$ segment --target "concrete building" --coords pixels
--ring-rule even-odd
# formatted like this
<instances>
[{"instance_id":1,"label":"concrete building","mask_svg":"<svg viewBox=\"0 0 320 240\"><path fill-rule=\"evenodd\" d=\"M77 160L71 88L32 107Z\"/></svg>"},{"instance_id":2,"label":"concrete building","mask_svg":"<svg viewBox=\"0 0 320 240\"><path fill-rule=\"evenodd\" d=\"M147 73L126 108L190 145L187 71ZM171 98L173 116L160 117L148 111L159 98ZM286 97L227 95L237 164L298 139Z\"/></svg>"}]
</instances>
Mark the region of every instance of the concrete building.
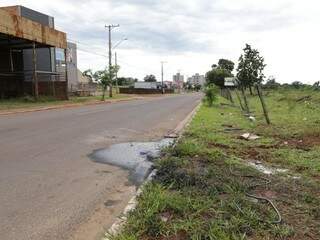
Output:
<instances>
[{"instance_id":1,"label":"concrete building","mask_svg":"<svg viewBox=\"0 0 320 240\"><path fill-rule=\"evenodd\" d=\"M197 73L191 77L189 77L187 81L188 83L189 84L194 86L198 85L203 86L205 85L205 76L203 75L199 75L201 74Z\"/></svg>"},{"instance_id":2,"label":"concrete building","mask_svg":"<svg viewBox=\"0 0 320 240\"><path fill-rule=\"evenodd\" d=\"M173 89L173 82L171 81L164 81L164 87L168 89Z\"/></svg>"},{"instance_id":3,"label":"concrete building","mask_svg":"<svg viewBox=\"0 0 320 240\"><path fill-rule=\"evenodd\" d=\"M0 98L11 97L16 97L26 95L33 95L37 98L40 95L52 95L58 98L67 99L67 91L68 79L66 73L66 51L67 47L66 34L55 29L54 24L54 18L44 14L22 6L0 7Z\"/></svg>"},{"instance_id":4,"label":"concrete building","mask_svg":"<svg viewBox=\"0 0 320 240\"><path fill-rule=\"evenodd\" d=\"M67 65L68 83L68 88L69 90L76 86L79 84L78 72L77 61L77 46L75 43L67 42L67 55L66 57L67 61Z\"/></svg>"},{"instance_id":5,"label":"concrete building","mask_svg":"<svg viewBox=\"0 0 320 240\"><path fill-rule=\"evenodd\" d=\"M161 83L159 82L145 82L139 81L141 82L135 82L134 84L134 88L137 89L157 89L161 88Z\"/></svg>"},{"instance_id":6,"label":"concrete building","mask_svg":"<svg viewBox=\"0 0 320 240\"><path fill-rule=\"evenodd\" d=\"M184 77L185 76L181 75L181 73L177 73L176 75L173 75L173 86L178 89L182 89L184 85Z\"/></svg>"}]
</instances>

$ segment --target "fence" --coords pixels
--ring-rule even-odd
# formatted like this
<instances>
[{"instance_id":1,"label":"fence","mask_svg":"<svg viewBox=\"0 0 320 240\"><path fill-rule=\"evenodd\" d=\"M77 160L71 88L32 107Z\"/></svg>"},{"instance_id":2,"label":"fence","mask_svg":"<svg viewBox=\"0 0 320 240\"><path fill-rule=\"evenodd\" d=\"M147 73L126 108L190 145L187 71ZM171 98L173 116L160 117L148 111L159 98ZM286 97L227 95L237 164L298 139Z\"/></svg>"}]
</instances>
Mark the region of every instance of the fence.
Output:
<instances>
[{"instance_id":1,"label":"fence","mask_svg":"<svg viewBox=\"0 0 320 240\"><path fill-rule=\"evenodd\" d=\"M133 88L120 88L120 93L123 94L162 94L162 90L160 89L151 89ZM164 89L165 94L173 94L174 92L174 90L172 89Z\"/></svg>"},{"instance_id":2,"label":"fence","mask_svg":"<svg viewBox=\"0 0 320 240\"><path fill-rule=\"evenodd\" d=\"M34 89L33 74L30 70L25 72L4 73L0 73L0 98L9 98L20 97L26 95L34 95ZM58 99L67 99L67 82L65 76L65 74L61 74L49 72L37 71L38 83L38 91L39 95L48 96L52 96Z\"/></svg>"}]
</instances>

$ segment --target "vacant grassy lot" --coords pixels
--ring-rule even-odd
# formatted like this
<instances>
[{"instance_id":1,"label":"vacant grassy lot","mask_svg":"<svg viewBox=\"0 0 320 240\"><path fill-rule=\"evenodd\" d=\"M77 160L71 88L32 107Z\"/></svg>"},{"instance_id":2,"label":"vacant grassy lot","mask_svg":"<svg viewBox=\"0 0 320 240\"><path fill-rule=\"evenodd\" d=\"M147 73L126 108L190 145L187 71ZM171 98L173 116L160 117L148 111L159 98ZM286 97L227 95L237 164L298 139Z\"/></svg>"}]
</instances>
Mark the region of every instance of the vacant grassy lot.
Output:
<instances>
[{"instance_id":1,"label":"vacant grassy lot","mask_svg":"<svg viewBox=\"0 0 320 240\"><path fill-rule=\"evenodd\" d=\"M236 239L320 239L320 102L320 93L309 90L279 90L266 93L266 101L269 108L272 126L265 125L260 103L255 96L249 97L250 107L257 119L254 123L249 121L237 107L226 105L227 101L220 98L218 103L213 107L202 106L197 115L175 148L166 149L156 165L158 174L155 180L145 186L143 193L139 198L138 208L129 215L128 222L122 233L113 238L117 240L181 239L213 239L217 240ZM250 141L239 139L240 135L247 132L259 135L261 139ZM266 175L248 163L269 167L275 173Z\"/></svg>"},{"instance_id":2,"label":"vacant grassy lot","mask_svg":"<svg viewBox=\"0 0 320 240\"><path fill-rule=\"evenodd\" d=\"M35 100L31 97L20 98L14 99L4 100L0 100L0 111L7 111L21 109L29 109L33 108L50 107L69 104L81 104L100 101L101 100L101 96L93 96L91 97L72 97L67 101L62 101L53 99L55 98L46 97L42 97L37 101L33 101ZM122 99L127 98L130 96L124 95L116 95L111 99ZM106 100L110 100L110 98L106 97Z\"/></svg>"}]
</instances>

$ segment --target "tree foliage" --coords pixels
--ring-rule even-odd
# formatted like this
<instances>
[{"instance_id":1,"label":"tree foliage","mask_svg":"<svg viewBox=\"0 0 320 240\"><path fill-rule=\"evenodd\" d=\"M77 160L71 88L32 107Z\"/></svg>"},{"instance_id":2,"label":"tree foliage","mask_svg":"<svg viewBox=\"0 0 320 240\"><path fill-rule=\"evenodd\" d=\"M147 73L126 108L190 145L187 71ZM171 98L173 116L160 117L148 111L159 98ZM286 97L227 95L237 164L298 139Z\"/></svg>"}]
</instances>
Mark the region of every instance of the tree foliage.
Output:
<instances>
[{"instance_id":1,"label":"tree foliage","mask_svg":"<svg viewBox=\"0 0 320 240\"><path fill-rule=\"evenodd\" d=\"M208 86L205 90L205 96L204 100L210 107L214 105L212 104L217 100L219 92L217 88L218 87L212 86Z\"/></svg>"},{"instance_id":2,"label":"tree foliage","mask_svg":"<svg viewBox=\"0 0 320 240\"><path fill-rule=\"evenodd\" d=\"M121 86L130 86L134 85L134 83L138 81L138 79L130 77L119 77L118 80L118 85Z\"/></svg>"},{"instance_id":3,"label":"tree foliage","mask_svg":"<svg viewBox=\"0 0 320 240\"><path fill-rule=\"evenodd\" d=\"M147 75L144 79L145 82L157 82L157 80L155 76L151 74L152 75Z\"/></svg>"},{"instance_id":4,"label":"tree foliage","mask_svg":"<svg viewBox=\"0 0 320 240\"><path fill-rule=\"evenodd\" d=\"M223 88L225 83L225 78L228 77L233 77L232 70L233 72L234 66L235 65L232 61L225 59L220 59L218 63L219 64L214 64L212 65L212 69L208 72L206 74L206 81L207 85L213 85L213 84L221 88Z\"/></svg>"},{"instance_id":5,"label":"tree foliage","mask_svg":"<svg viewBox=\"0 0 320 240\"><path fill-rule=\"evenodd\" d=\"M298 89L304 87L304 84L302 82L298 81L295 81L291 83L291 86L294 88Z\"/></svg>"},{"instance_id":6,"label":"tree foliage","mask_svg":"<svg viewBox=\"0 0 320 240\"><path fill-rule=\"evenodd\" d=\"M258 50L254 49L248 44L245 45L247 46L243 49L244 53L240 56L237 71L237 78L240 84L244 87L252 87L254 84L263 82L265 75L264 77L263 71L266 65L264 63L264 59L260 54Z\"/></svg>"},{"instance_id":7,"label":"tree foliage","mask_svg":"<svg viewBox=\"0 0 320 240\"><path fill-rule=\"evenodd\" d=\"M118 72L120 67L118 66L112 66L109 68L105 68L104 70L96 71L93 75L93 79L99 83L102 87L103 94L102 96L102 100L105 100L105 95L108 85L111 89L112 87L112 85L115 80L117 72Z\"/></svg>"},{"instance_id":8,"label":"tree foliage","mask_svg":"<svg viewBox=\"0 0 320 240\"><path fill-rule=\"evenodd\" d=\"M269 89L276 89L280 87L282 85L279 83L275 81L277 80L273 77L269 77L269 78L265 84L264 83L264 88Z\"/></svg>"},{"instance_id":9,"label":"tree foliage","mask_svg":"<svg viewBox=\"0 0 320 240\"><path fill-rule=\"evenodd\" d=\"M212 71L207 72L206 77L206 81L207 85L213 85L213 84L221 88L223 88L225 83L225 78L228 77L233 77L233 74L229 71L225 69L217 68L215 69L210 70Z\"/></svg>"},{"instance_id":10,"label":"tree foliage","mask_svg":"<svg viewBox=\"0 0 320 240\"><path fill-rule=\"evenodd\" d=\"M228 70L230 73L234 70L235 64L235 63L229 60L225 59L220 59L218 63L219 68Z\"/></svg>"},{"instance_id":11,"label":"tree foliage","mask_svg":"<svg viewBox=\"0 0 320 240\"><path fill-rule=\"evenodd\" d=\"M320 81L318 81L313 84L313 88L316 90L320 90Z\"/></svg>"}]
</instances>

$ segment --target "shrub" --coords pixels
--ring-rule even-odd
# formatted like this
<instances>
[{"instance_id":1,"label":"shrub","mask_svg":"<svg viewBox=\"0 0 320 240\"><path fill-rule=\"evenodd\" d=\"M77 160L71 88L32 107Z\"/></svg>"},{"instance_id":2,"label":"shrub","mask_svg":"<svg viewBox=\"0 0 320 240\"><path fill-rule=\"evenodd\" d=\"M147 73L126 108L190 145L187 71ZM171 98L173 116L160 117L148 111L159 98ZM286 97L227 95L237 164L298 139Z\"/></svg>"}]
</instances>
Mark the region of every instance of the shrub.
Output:
<instances>
[{"instance_id":1,"label":"shrub","mask_svg":"<svg viewBox=\"0 0 320 240\"><path fill-rule=\"evenodd\" d=\"M211 107L216 100L217 102L218 90L216 87L210 86L205 90L205 97L204 101Z\"/></svg>"}]
</instances>

